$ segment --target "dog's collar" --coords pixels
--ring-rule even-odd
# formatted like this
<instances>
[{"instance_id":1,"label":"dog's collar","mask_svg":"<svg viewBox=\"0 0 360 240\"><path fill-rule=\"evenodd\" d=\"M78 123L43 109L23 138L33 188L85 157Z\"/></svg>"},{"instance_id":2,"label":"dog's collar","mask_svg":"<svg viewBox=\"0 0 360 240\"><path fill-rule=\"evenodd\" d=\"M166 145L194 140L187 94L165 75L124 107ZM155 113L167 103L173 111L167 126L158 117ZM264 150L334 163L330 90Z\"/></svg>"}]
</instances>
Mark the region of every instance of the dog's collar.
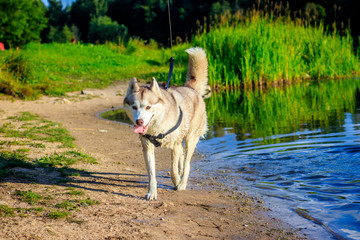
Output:
<instances>
[{"instance_id":1,"label":"dog's collar","mask_svg":"<svg viewBox=\"0 0 360 240\"><path fill-rule=\"evenodd\" d=\"M161 143L156 139L162 139L168 135L169 134L176 130L180 125L182 121L183 115L183 113L180 107L179 106L180 114L180 115L178 120L175 126L173 127L165 133L163 134L161 133L156 136L151 135L147 134L141 135L146 138L157 147L161 146Z\"/></svg>"}]
</instances>

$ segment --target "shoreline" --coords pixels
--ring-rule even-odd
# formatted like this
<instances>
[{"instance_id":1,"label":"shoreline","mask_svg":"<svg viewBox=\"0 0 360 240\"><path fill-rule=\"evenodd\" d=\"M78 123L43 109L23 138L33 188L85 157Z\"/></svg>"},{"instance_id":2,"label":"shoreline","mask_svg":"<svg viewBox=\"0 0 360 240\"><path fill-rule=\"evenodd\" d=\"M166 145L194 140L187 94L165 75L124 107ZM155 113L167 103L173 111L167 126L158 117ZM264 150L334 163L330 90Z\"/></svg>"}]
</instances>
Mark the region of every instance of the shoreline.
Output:
<instances>
[{"instance_id":1,"label":"shoreline","mask_svg":"<svg viewBox=\"0 0 360 240\"><path fill-rule=\"evenodd\" d=\"M0 100L0 109L5 118L19 112L28 112L36 114L45 119L62 124L75 139L76 149L95 158L99 164L91 165L82 163L74 166L89 171L91 176L75 176L70 184L76 188L83 190L89 198L98 200L100 204L79 210L73 213L75 218L82 220L81 224L66 221L62 219L52 220L39 216L0 218L3 229L0 234L0 239L139 239L143 238L152 239L158 238L177 239L276 239L285 237L289 239L306 239L302 234L280 221L269 217L263 204L245 194L237 195L212 187L199 190L173 191L171 181L166 172L170 167L170 151L166 149L156 149L156 158L157 177L159 184L158 200L147 202L144 198L147 188L147 179L140 141L129 126L99 119L96 114L101 111L122 105L123 96L126 90L127 84L121 83L102 90L88 90L84 96L79 93L71 93L62 98L44 97L37 101ZM5 204L15 207L22 204L8 196L16 189L26 190L30 188L39 191L49 186L41 184L32 185L25 183L3 181L1 185L0 205ZM70 185L59 184L51 187L59 194ZM189 187L196 185L190 178Z\"/></svg>"}]
</instances>

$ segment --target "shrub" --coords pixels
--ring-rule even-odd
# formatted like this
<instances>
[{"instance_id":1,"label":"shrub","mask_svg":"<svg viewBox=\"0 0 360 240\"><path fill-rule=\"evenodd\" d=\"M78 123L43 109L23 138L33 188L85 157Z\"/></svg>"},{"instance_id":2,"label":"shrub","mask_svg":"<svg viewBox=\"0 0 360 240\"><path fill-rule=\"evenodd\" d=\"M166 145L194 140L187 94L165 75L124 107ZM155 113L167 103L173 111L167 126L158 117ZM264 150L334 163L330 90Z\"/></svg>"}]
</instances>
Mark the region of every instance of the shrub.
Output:
<instances>
[{"instance_id":1,"label":"shrub","mask_svg":"<svg viewBox=\"0 0 360 240\"><path fill-rule=\"evenodd\" d=\"M41 0L7 0L5 1L0 1L0 14L1 18L0 25L0 42L5 42L7 46L5 47L13 46L11 47L21 46L31 41L39 41L41 32L46 26L47 22L47 18L45 18L45 13L46 9L44 5Z\"/></svg>"},{"instance_id":2,"label":"shrub","mask_svg":"<svg viewBox=\"0 0 360 240\"><path fill-rule=\"evenodd\" d=\"M119 25L116 21L112 21L110 17L106 16L100 16L96 18L95 17L91 19L89 31L89 40L92 42L97 42L102 44L106 42L106 41L115 42L120 42L119 39L124 39L127 35L128 30L126 26L124 25Z\"/></svg>"},{"instance_id":3,"label":"shrub","mask_svg":"<svg viewBox=\"0 0 360 240\"><path fill-rule=\"evenodd\" d=\"M2 69L9 72L13 77L23 83L26 83L27 81L31 76L31 71L29 66L28 61L24 55L22 54L20 50L10 50L8 55L5 57Z\"/></svg>"},{"instance_id":4,"label":"shrub","mask_svg":"<svg viewBox=\"0 0 360 240\"><path fill-rule=\"evenodd\" d=\"M69 27L65 25L62 29L61 32L58 28L51 26L50 25L50 30L48 34L48 41L51 42L67 43L71 42L74 36L73 32L71 31Z\"/></svg>"}]
</instances>

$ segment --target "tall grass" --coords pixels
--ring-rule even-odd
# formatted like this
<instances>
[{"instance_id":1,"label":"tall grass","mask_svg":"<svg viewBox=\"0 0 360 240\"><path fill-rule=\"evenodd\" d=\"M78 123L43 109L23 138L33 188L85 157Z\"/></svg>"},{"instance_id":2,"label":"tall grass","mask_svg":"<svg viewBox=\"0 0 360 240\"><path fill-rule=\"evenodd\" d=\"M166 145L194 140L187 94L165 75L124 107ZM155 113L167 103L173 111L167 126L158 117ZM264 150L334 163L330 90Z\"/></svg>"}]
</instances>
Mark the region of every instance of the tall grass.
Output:
<instances>
[{"instance_id":1,"label":"tall grass","mask_svg":"<svg viewBox=\"0 0 360 240\"><path fill-rule=\"evenodd\" d=\"M28 60L23 54L20 50L9 50L5 56L0 56L0 93L2 93L13 96L24 98L29 98L31 99L36 97L36 93L32 88L27 85L28 80L31 76L31 71L29 68Z\"/></svg>"},{"instance_id":2,"label":"tall grass","mask_svg":"<svg viewBox=\"0 0 360 240\"><path fill-rule=\"evenodd\" d=\"M232 15L228 14L221 16L211 25L210 30L205 30L193 38L192 42L178 45L174 48L175 66L173 76L171 80L171 84L182 84L186 78L187 54L183 51L190 46L200 46L206 49L209 62L209 79L210 85L222 88L231 88L260 86L267 85L278 85L306 79L344 78L360 74L360 67L359 54L355 54L353 50L353 42L349 33L341 35L335 31L329 32L324 25L320 23L314 26L299 19L291 20L288 13L285 17L272 11L264 11L252 10L244 14L239 12ZM67 92L79 90L86 88L103 88L117 81L134 77L148 82L154 76L161 82L166 82L169 68L168 61L170 54L170 50L159 46L154 40L146 44L141 39L131 39L127 42L116 44L97 45L75 44L61 44L57 43L45 44L30 43L24 49L17 51L10 50L0 54L0 93L23 98L33 99L42 94L59 96ZM209 29L205 26L201 29Z\"/></svg>"},{"instance_id":3,"label":"tall grass","mask_svg":"<svg viewBox=\"0 0 360 240\"><path fill-rule=\"evenodd\" d=\"M165 49L160 47L153 41L149 44L145 44L143 40L133 39L123 45L110 44L104 45L78 44L61 44L57 43L45 44L31 43L27 45L22 49L17 51L9 50L0 56L0 93L17 97L32 99L37 97L42 94L57 96L63 95L67 92L80 90L86 88L103 88L117 81L136 77L141 80L150 81L151 77L157 77L158 81L167 81L168 65L168 60L170 57L170 49ZM185 78L186 66L182 65L182 61L177 61L175 66L172 83L181 83L181 78ZM182 59L187 54L183 51L188 45L184 44L173 49L176 52L181 52Z\"/></svg>"},{"instance_id":4,"label":"tall grass","mask_svg":"<svg viewBox=\"0 0 360 240\"><path fill-rule=\"evenodd\" d=\"M202 33L195 37L194 44L206 48L209 61L209 77L211 85L217 85L229 87L249 86L268 84L280 84L305 79L342 78L352 76L360 73L360 60L353 51L353 43L349 32L342 36L335 31L330 34L321 23L316 26L311 26L300 19L292 20L288 17L274 16L273 11L269 14L253 10L243 15L239 13L232 15L225 15L219 19L217 24L211 31Z\"/></svg>"}]
</instances>

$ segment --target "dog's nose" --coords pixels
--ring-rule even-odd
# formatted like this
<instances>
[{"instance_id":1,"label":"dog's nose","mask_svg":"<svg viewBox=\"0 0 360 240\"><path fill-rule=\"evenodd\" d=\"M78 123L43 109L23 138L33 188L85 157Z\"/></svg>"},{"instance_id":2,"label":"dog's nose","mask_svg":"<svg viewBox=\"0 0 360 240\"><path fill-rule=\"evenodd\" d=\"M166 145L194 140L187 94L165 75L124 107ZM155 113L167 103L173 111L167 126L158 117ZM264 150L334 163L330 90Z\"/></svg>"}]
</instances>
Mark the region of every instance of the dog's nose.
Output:
<instances>
[{"instance_id":1,"label":"dog's nose","mask_svg":"<svg viewBox=\"0 0 360 240\"><path fill-rule=\"evenodd\" d=\"M144 123L145 122L141 119L137 119L136 122L136 123L138 126L142 126Z\"/></svg>"}]
</instances>

